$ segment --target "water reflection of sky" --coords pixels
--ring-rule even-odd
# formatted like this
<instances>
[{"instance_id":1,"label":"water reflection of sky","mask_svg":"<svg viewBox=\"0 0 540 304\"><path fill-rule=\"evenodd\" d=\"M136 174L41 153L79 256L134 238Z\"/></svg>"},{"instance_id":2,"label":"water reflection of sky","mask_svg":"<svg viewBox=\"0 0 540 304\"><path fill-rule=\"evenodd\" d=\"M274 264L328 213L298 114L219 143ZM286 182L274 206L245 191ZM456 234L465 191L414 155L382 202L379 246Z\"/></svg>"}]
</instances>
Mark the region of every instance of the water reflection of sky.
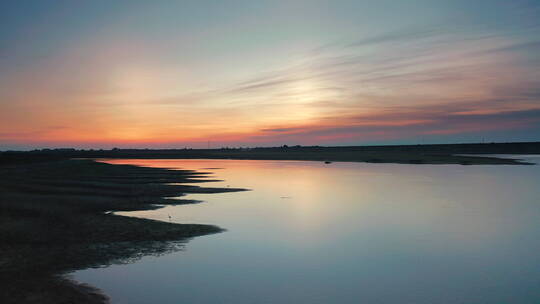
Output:
<instances>
[{"instance_id":1,"label":"water reflection of sky","mask_svg":"<svg viewBox=\"0 0 540 304\"><path fill-rule=\"evenodd\" d=\"M129 215L168 220L169 214L174 222L214 224L226 229L225 233L197 238L188 243L185 251L157 258L147 257L134 264L77 272L75 278L103 289L117 303L390 303L533 303L539 301L540 265L537 255L540 249L540 193L538 189L540 170L538 166L498 166L414 165L302 162L296 161L204 160L130 160L117 162L188 169L215 168L213 176L225 181L202 185L241 187L252 189L248 192L188 195L188 198L205 200L202 204L166 207L158 210L134 212Z\"/></svg>"}]
</instances>

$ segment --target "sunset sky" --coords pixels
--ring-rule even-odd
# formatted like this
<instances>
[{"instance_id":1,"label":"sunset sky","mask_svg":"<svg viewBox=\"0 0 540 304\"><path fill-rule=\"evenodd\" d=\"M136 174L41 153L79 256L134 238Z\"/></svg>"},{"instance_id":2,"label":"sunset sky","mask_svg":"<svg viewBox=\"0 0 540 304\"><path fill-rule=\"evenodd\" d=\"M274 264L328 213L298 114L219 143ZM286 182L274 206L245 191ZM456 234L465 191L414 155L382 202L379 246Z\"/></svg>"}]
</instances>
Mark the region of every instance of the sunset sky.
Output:
<instances>
[{"instance_id":1,"label":"sunset sky","mask_svg":"<svg viewBox=\"0 0 540 304\"><path fill-rule=\"evenodd\" d=\"M324 145L479 142L483 141L540 141L540 1L506 0L312 1L30 1L3 1L0 7L0 150L55 147L103 148L118 147L161 148L206 147L208 141L215 147L225 146Z\"/></svg>"}]
</instances>

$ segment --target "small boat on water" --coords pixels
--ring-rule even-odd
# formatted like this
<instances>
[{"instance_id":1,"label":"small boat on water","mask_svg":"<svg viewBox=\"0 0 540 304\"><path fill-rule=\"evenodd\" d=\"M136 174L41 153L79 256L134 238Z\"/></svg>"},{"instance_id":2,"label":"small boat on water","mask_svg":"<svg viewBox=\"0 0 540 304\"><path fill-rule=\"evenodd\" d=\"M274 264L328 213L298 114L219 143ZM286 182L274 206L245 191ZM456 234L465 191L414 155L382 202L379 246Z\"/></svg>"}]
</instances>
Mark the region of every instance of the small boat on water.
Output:
<instances>
[{"instance_id":1,"label":"small boat on water","mask_svg":"<svg viewBox=\"0 0 540 304\"><path fill-rule=\"evenodd\" d=\"M324 161L325 164L329 164L333 162L330 161Z\"/></svg>"}]
</instances>

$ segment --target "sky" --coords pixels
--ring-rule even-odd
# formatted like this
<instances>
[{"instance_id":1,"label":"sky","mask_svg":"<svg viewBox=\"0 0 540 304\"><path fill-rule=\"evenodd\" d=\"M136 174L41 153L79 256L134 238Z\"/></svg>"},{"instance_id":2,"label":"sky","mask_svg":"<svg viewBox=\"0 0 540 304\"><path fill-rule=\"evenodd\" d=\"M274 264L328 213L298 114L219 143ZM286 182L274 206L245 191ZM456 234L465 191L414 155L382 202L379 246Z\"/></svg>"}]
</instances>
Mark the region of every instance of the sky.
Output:
<instances>
[{"instance_id":1,"label":"sky","mask_svg":"<svg viewBox=\"0 0 540 304\"><path fill-rule=\"evenodd\" d=\"M65 147L88 148L161 148L302 145L349 145L532 141L540 141L540 1L464 0L276 1L164 1L100 1L37 1L2 1L0 8L0 150Z\"/></svg>"}]
</instances>

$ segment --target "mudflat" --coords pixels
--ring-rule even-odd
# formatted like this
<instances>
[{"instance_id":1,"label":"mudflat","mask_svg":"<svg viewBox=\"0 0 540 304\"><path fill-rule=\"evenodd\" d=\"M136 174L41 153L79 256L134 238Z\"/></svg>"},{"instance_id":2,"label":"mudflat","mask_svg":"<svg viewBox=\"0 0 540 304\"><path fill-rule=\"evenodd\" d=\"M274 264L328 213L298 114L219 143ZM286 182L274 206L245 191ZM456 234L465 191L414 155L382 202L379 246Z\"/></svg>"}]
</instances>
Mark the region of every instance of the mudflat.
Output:
<instances>
[{"instance_id":1,"label":"mudflat","mask_svg":"<svg viewBox=\"0 0 540 304\"><path fill-rule=\"evenodd\" d=\"M198 203L194 200L166 198L182 196L187 193L214 193L240 191L245 189L200 187L175 183L194 183L207 181L208 172L139 167L127 165L114 165L88 160L36 160L29 162L4 162L0 167L0 279L1 285L0 303L107 303L107 297L94 288L70 280L64 275L70 271L91 267L99 267L114 263L128 262L145 255L157 255L180 249L192 237L221 232L221 228L209 225L178 224L113 215L112 211L141 210L159 208L159 205Z\"/></svg>"}]
</instances>

